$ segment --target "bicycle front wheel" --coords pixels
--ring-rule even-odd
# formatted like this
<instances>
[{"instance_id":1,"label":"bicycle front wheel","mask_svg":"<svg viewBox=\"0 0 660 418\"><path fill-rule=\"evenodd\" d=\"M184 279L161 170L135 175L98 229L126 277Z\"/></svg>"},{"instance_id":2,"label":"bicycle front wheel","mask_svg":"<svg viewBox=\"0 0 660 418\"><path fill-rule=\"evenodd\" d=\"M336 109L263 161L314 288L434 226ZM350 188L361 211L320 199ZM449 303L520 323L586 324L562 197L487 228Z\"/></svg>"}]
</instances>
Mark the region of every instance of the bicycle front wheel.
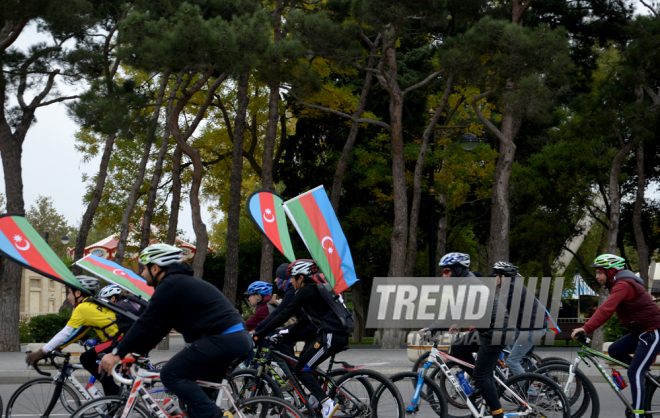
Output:
<instances>
[{"instance_id":1,"label":"bicycle front wheel","mask_svg":"<svg viewBox=\"0 0 660 418\"><path fill-rule=\"evenodd\" d=\"M118 396L108 396L106 397L98 398L84 404L74 411L70 418L117 418L121 417L126 404L126 400ZM151 418L151 414L141 405L134 403L128 418Z\"/></svg>"},{"instance_id":2,"label":"bicycle front wheel","mask_svg":"<svg viewBox=\"0 0 660 418\"><path fill-rule=\"evenodd\" d=\"M290 403L282 399L269 396L259 396L243 400L238 403L234 409L233 405L228 411L236 418L261 418L265 417L294 418L306 418L303 414ZM224 415L227 416L227 411Z\"/></svg>"},{"instance_id":3,"label":"bicycle front wheel","mask_svg":"<svg viewBox=\"0 0 660 418\"><path fill-rule=\"evenodd\" d=\"M399 418L403 417L405 409L401 395L395 385L384 375L372 370L365 369L363 370L356 370L345 374L335 382L336 386L330 389L328 396L340 404L340 409L335 413L334 418L352 418L356 417L365 418ZM376 388L370 398L363 381L368 381L370 386Z\"/></svg>"},{"instance_id":4,"label":"bicycle front wheel","mask_svg":"<svg viewBox=\"0 0 660 418\"><path fill-rule=\"evenodd\" d=\"M406 408L406 415L419 414L420 417L424 417L436 415L442 418L447 417L447 402L442 393L438 385L429 377L425 376L423 382L423 388L421 389L419 398L415 404L413 404L414 398L417 388L419 375L410 371L393 375L390 379L397 387L402 396L403 401Z\"/></svg>"},{"instance_id":5,"label":"bicycle front wheel","mask_svg":"<svg viewBox=\"0 0 660 418\"><path fill-rule=\"evenodd\" d=\"M539 368L536 373L547 376L557 383L561 387L569 402L572 418L590 417L595 418L599 418L599 399L597 391L593 384L585 374L579 370L575 370L575 375L570 386L567 385L571 365L555 363Z\"/></svg>"},{"instance_id":6,"label":"bicycle front wheel","mask_svg":"<svg viewBox=\"0 0 660 418\"><path fill-rule=\"evenodd\" d=\"M228 378L229 384L235 397L239 399L244 399L259 396L271 396L283 398L283 394L280 385L263 372L257 379L257 370L253 369L237 370L230 374Z\"/></svg>"},{"instance_id":7,"label":"bicycle front wheel","mask_svg":"<svg viewBox=\"0 0 660 418\"><path fill-rule=\"evenodd\" d=\"M62 385L59 395L57 393L58 388L56 383L52 379L46 378L38 378L25 383L18 388L11 397L7 405L6 417L39 418L45 415L55 416L59 415L68 416L81 404L80 399L75 389L66 383ZM54 396L59 398L51 405ZM51 410L47 411L50 405Z\"/></svg>"},{"instance_id":8,"label":"bicycle front wheel","mask_svg":"<svg viewBox=\"0 0 660 418\"><path fill-rule=\"evenodd\" d=\"M534 373L525 373L511 377L504 382L504 386L498 384L498 392L500 396L500 400L504 414L525 413L527 417L564 418L571 418L570 405L560 386L549 377Z\"/></svg>"}]
</instances>

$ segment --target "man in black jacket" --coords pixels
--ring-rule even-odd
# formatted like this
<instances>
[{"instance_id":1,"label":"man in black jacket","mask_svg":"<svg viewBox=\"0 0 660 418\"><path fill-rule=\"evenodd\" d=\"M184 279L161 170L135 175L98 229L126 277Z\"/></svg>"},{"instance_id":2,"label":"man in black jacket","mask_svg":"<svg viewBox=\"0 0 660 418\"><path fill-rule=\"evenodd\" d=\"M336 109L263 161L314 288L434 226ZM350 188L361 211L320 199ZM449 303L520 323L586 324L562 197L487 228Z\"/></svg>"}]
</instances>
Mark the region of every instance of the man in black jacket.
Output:
<instances>
[{"instance_id":1,"label":"man in black jacket","mask_svg":"<svg viewBox=\"0 0 660 418\"><path fill-rule=\"evenodd\" d=\"M221 381L230 363L250 351L253 345L239 313L216 287L193 276L193 270L189 265L181 262L183 252L178 248L164 244L156 244L148 247L140 254L139 260L145 267L142 276L155 290L147 308L112 352L104 356L99 367L109 372L127 354L134 352L144 354L166 336L172 328L181 333L188 345L168 361L161 373L161 379L164 385L186 404L192 414L199 418L216 418L222 416L222 412L194 380Z\"/></svg>"},{"instance_id":2,"label":"man in black jacket","mask_svg":"<svg viewBox=\"0 0 660 418\"><path fill-rule=\"evenodd\" d=\"M317 339L315 344L307 346L301 354L293 372L311 393L322 405L322 412L323 418L331 418L337 409L339 405L327 396L316 378L312 372L314 368L332 355L342 350L348 343L348 335L344 330L340 320L318 290L312 275L318 272L318 267L313 260L297 260L288 267L288 272L291 276L293 285L297 291L294 297L288 306L258 332L254 334L258 341L285 323L296 311L300 310L306 314L291 327L279 332L286 339L290 333L294 335L299 331L307 327L311 324L317 329Z\"/></svg>"}]
</instances>

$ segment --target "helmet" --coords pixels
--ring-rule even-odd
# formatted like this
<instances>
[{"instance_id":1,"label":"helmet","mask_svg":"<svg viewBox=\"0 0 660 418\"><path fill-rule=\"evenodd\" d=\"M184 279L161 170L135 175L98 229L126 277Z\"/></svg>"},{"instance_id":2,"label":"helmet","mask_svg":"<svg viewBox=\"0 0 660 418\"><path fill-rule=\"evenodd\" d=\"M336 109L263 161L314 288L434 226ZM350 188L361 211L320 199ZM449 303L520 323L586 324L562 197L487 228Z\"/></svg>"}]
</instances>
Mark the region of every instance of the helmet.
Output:
<instances>
[{"instance_id":1,"label":"helmet","mask_svg":"<svg viewBox=\"0 0 660 418\"><path fill-rule=\"evenodd\" d=\"M459 265L466 268L470 268L470 256L467 254L455 252L449 253L444 255L441 259L439 263L439 267L449 267L455 265Z\"/></svg>"},{"instance_id":2,"label":"helmet","mask_svg":"<svg viewBox=\"0 0 660 418\"><path fill-rule=\"evenodd\" d=\"M153 264L163 267L181 263L183 255L183 250L171 245L165 244L154 244L145 248L141 253L139 257L139 263L144 265Z\"/></svg>"},{"instance_id":3,"label":"helmet","mask_svg":"<svg viewBox=\"0 0 660 418\"><path fill-rule=\"evenodd\" d=\"M493 273L507 277L516 277L518 274L519 267L514 265L509 262L501 261L495 263L493 267Z\"/></svg>"},{"instance_id":4,"label":"helmet","mask_svg":"<svg viewBox=\"0 0 660 418\"><path fill-rule=\"evenodd\" d=\"M76 277L83 287L93 294L97 293L99 289L99 278L83 275L78 275L80 276L76 276Z\"/></svg>"},{"instance_id":5,"label":"helmet","mask_svg":"<svg viewBox=\"0 0 660 418\"><path fill-rule=\"evenodd\" d=\"M258 294L266 296L272 294L272 284L262 281L255 281L249 285L248 290L243 294L247 295Z\"/></svg>"},{"instance_id":6,"label":"helmet","mask_svg":"<svg viewBox=\"0 0 660 418\"><path fill-rule=\"evenodd\" d=\"M122 291L122 288L117 285L112 284L105 287L99 292L99 296L103 298L109 298L112 296L117 296L121 295Z\"/></svg>"},{"instance_id":7,"label":"helmet","mask_svg":"<svg viewBox=\"0 0 660 418\"><path fill-rule=\"evenodd\" d=\"M622 270L625 266L625 259L619 256L611 254L602 254L595 259L591 267L596 268L608 269L613 268L617 270Z\"/></svg>"},{"instance_id":8,"label":"helmet","mask_svg":"<svg viewBox=\"0 0 660 418\"><path fill-rule=\"evenodd\" d=\"M318 272L318 266L313 260L309 259L299 259L290 264L288 268L286 273L293 277L295 277L301 274L307 277L311 276Z\"/></svg>"}]
</instances>

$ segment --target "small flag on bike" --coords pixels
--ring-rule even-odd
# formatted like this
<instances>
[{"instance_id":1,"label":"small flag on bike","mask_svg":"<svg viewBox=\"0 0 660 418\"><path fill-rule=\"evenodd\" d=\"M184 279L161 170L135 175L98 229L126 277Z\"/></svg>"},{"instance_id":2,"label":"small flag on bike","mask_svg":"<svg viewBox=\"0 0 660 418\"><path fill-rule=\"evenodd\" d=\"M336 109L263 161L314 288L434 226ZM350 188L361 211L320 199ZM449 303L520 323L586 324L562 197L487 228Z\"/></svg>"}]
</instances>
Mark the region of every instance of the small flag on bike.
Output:
<instances>
[{"instance_id":1,"label":"small flag on bike","mask_svg":"<svg viewBox=\"0 0 660 418\"><path fill-rule=\"evenodd\" d=\"M338 295L358 281L348 243L323 186L320 186L284 203L284 209L302 238L310 253L334 290Z\"/></svg>"},{"instance_id":2,"label":"small flag on bike","mask_svg":"<svg viewBox=\"0 0 660 418\"><path fill-rule=\"evenodd\" d=\"M548 324L548 329L555 332L556 334L560 334L562 332L561 331L557 324L552 318L546 308L546 313Z\"/></svg>"},{"instance_id":3,"label":"small flag on bike","mask_svg":"<svg viewBox=\"0 0 660 418\"><path fill-rule=\"evenodd\" d=\"M12 261L39 274L62 283L66 285L82 291L86 295L90 293L78 280L35 229L30 225L23 215L0 214L0 254Z\"/></svg>"},{"instance_id":4,"label":"small flag on bike","mask_svg":"<svg viewBox=\"0 0 660 418\"><path fill-rule=\"evenodd\" d=\"M109 260L90 254L74 263L84 269L98 276L107 281L117 285L130 292L136 295L144 298L148 300L154 292L154 288L148 286L144 279L131 270Z\"/></svg>"},{"instance_id":5,"label":"small flag on bike","mask_svg":"<svg viewBox=\"0 0 660 418\"><path fill-rule=\"evenodd\" d=\"M248 197L247 202L248 213L252 221L277 249L291 262L296 260L292 246L290 237L286 221L286 216L282 205L283 201L282 197L272 191L264 190L260 190L253 193Z\"/></svg>"}]
</instances>

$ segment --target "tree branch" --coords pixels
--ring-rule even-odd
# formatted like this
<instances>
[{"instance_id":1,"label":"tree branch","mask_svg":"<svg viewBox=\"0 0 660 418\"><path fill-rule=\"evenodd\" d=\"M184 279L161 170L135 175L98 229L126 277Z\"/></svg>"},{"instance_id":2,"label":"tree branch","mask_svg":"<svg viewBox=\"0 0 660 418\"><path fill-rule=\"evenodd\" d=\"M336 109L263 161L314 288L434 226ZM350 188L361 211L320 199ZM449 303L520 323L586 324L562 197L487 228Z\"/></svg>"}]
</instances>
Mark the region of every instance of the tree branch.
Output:
<instances>
[{"instance_id":1,"label":"tree branch","mask_svg":"<svg viewBox=\"0 0 660 418\"><path fill-rule=\"evenodd\" d=\"M477 102L496 93L496 90L493 89L485 92L475 97L471 102L471 106L477 115L478 119L505 144L515 147L515 145L496 127L486 118L478 107Z\"/></svg>"},{"instance_id":2,"label":"tree branch","mask_svg":"<svg viewBox=\"0 0 660 418\"><path fill-rule=\"evenodd\" d=\"M24 19L16 23L9 21L5 22L4 27L0 31L0 50L4 50L11 46L20 34L27 23L27 19Z\"/></svg>"},{"instance_id":3,"label":"tree branch","mask_svg":"<svg viewBox=\"0 0 660 418\"><path fill-rule=\"evenodd\" d=\"M527 0L523 5L520 11L520 14L518 15L515 23L521 23L522 19L523 16L527 9L530 7L534 0Z\"/></svg>"},{"instance_id":4,"label":"tree branch","mask_svg":"<svg viewBox=\"0 0 660 418\"><path fill-rule=\"evenodd\" d=\"M653 13L657 20L660 16L656 10L651 6L647 4L644 0L640 0L641 3L648 9Z\"/></svg>"},{"instance_id":5,"label":"tree branch","mask_svg":"<svg viewBox=\"0 0 660 418\"><path fill-rule=\"evenodd\" d=\"M36 108L40 107L47 106L54 103L61 102L66 100L70 100L79 98L79 95L76 95L72 96L65 96L41 103L39 105L35 106Z\"/></svg>"},{"instance_id":6,"label":"tree branch","mask_svg":"<svg viewBox=\"0 0 660 418\"><path fill-rule=\"evenodd\" d=\"M403 95L407 94L409 92L424 86L431 82L432 80L436 78L441 74L442 70L440 70L430 75L420 82L409 87L403 91Z\"/></svg>"},{"instance_id":7,"label":"tree branch","mask_svg":"<svg viewBox=\"0 0 660 418\"><path fill-rule=\"evenodd\" d=\"M380 126L390 130L390 125L384 122L373 119L368 119L356 118L352 116L342 112L322 106L309 103L303 101L296 96L293 92L289 91L289 93L295 100L298 103L311 108L328 112L348 119L356 123L368 123Z\"/></svg>"}]
</instances>

